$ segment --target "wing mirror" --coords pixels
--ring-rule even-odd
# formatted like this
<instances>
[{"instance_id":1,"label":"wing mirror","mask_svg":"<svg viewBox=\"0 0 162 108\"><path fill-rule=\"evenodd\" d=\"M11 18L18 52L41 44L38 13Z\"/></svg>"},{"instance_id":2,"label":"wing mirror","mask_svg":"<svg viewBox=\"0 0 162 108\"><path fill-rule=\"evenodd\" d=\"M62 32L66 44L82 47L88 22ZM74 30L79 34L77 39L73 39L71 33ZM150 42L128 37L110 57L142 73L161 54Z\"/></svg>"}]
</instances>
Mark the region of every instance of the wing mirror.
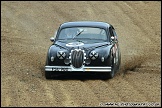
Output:
<instances>
[{"instance_id":1,"label":"wing mirror","mask_svg":"<svg viewBox=\"0 0 162 108\"><path fill-rule=\"evenodd\" d=\"M52 36L50 39L51 42L54 42L55 40L54 36L53 38Z\"/></svg>"},{"instance_id":2,"label":"wing mirror","mask_svg":"<svg viewBox=\"0 0 162 108\"><path fill-rule=\"evenodd\" d=\"M115 39L115 37L111 36L111 40L114 41Z\"/></svg>"}]
</instances>

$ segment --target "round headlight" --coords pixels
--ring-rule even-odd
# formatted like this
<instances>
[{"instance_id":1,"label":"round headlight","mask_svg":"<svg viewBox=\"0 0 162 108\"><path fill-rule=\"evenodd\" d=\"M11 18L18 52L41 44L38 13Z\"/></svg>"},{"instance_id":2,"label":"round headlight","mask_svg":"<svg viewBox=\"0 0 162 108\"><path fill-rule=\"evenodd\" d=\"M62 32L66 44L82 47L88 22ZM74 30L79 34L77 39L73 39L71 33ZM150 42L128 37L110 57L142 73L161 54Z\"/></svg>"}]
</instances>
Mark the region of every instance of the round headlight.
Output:
<instances>
[{"instance_id":1,"label":"round headlight","mask_svg":"<svg viewBox=\"0 0 162 108\"><path fill-rule=\"evenodd\" d=\"M97 52L93 51L89 54L89 57L93 60L97 59L99 55Z\"/></svg>"},{"instance_id":2,"label":"round headlight","mask_svg":"<svg viewBox=\"0 0 162 108\"><path fill-rule=\"evenodd\" d=\"M67 54L63 51L58 51L57 53L57 57L60 59L65 59L66 55Z\"/></svg>"}]
</instances>

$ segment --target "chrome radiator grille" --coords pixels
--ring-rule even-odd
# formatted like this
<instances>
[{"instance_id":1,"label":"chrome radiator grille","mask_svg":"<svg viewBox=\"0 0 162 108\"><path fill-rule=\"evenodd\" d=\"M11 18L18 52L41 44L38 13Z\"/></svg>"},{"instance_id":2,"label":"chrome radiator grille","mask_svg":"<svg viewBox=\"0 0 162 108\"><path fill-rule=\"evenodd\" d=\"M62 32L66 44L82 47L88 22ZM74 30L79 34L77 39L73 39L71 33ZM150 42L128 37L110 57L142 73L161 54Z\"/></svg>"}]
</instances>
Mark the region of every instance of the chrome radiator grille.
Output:
<instances>
[{"instance_id":1,"label":"chrome radiator grille","mask_svg":"<svg viewBox=\"0 0 162 108\"><path fill-rule=\"evenodd\" d=\"M71 53L71 63L73 67L78 68L82 67L84 60L84 52L81 50L73 50Z\"/></svg>"}]
</instances>

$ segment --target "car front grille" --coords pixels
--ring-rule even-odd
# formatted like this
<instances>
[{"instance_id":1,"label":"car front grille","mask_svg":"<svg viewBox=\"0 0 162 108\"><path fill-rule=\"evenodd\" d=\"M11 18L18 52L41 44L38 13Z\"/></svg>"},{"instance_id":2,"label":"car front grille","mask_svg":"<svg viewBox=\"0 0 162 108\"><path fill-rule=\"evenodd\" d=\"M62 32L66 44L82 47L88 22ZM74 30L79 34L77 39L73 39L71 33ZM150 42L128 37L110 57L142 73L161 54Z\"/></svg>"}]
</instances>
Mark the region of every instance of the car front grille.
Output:
<instances>
[{"instance_id":1,"label":"car front grille","mask_svg":"<svg viewBox=\"0 0 162 108\"><path fill-rule=\"evenodd\" d=\"M73 50L71 53L71 63L73 67L78 68L82 67L84 60L84 52L81 50Z\"/></svg>"}]
</instances>

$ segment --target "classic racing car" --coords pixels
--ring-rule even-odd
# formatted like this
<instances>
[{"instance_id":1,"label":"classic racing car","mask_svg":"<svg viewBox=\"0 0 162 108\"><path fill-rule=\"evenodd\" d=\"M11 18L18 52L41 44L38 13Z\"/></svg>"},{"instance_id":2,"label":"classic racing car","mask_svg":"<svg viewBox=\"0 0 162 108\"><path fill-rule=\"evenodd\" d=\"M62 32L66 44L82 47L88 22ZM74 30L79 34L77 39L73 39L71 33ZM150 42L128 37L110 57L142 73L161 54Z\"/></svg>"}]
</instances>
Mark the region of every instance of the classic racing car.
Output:
<instances>
[{"instance_id":1,"label":"classic racing car","mask_svg":"<svg viewBox=\"0 0 162 108\"><path fill-rule=\"evenodd\" d=\"M116 72L119 70L121 61L121 55L118 41L118 37L113 26L112 25L105 22L89 21L77 21L73 22L66 22L60 25L60 26L54 36L49 39L54 43L49 47L47 54L46 62L45 67L45 75L46 79L51 79L52 75L56 75L72 73L100 73L100 74L104 79L113 78Z\"/></svg>"}]
</instances>

